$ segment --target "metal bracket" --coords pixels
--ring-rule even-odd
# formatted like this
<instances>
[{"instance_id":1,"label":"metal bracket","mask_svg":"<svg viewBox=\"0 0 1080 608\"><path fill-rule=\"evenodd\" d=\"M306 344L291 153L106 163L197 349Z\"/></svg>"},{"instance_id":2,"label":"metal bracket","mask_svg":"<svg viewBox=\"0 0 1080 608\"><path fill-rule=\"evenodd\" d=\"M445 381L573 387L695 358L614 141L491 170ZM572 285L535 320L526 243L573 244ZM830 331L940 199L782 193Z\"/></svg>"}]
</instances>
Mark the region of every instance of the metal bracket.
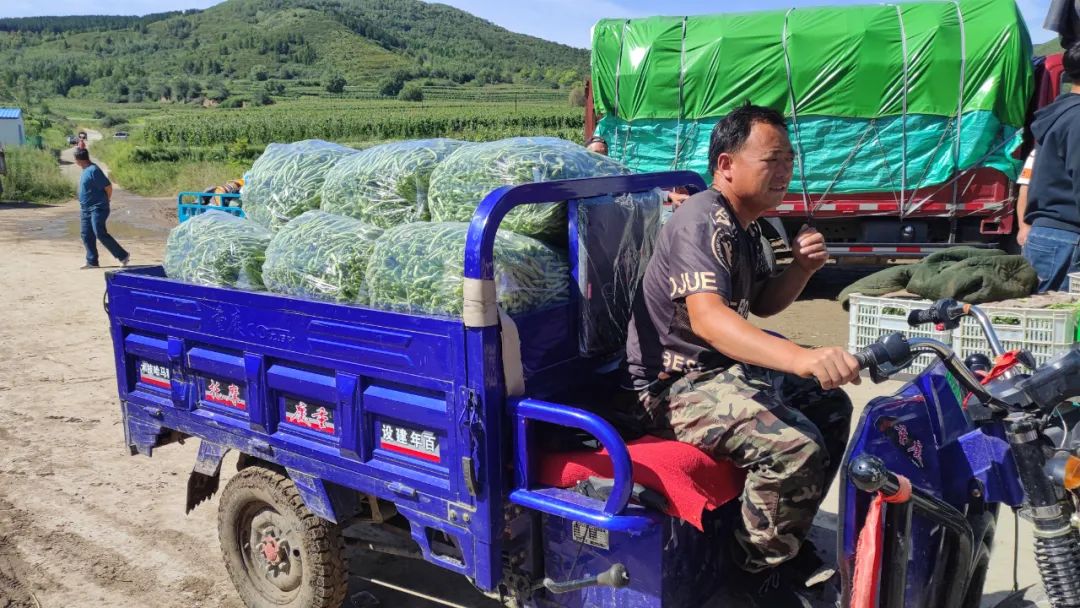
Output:
<instances>
[{"instance_id":1,"label":"metal bracket","mask_svg":"<svg viewBox=\"0 0 1080 608\"><path fill-rule=\"evenodd\" d=\"M477 497L477 492L474 469L473 468L473 459L470 457L462 457L462 472L466 489L473 498Z\"/></svg>"},{"instance_id":2,"label":"metal bracket","mask_svg":"<svg viewBox=\"0 0 1080 608\"><path fill-rule=\"evenodd\" d=\"M464 427L468 430L468 439L469 443L468 450L469 456L462 457L462 475L467 490L472 497L477 497L480 491L480 481L475 465L479 461L478 454L482 438L485 432L480 414L480 400L475 390L466 388L465 393Z\"/></svg>"}]
</instances>

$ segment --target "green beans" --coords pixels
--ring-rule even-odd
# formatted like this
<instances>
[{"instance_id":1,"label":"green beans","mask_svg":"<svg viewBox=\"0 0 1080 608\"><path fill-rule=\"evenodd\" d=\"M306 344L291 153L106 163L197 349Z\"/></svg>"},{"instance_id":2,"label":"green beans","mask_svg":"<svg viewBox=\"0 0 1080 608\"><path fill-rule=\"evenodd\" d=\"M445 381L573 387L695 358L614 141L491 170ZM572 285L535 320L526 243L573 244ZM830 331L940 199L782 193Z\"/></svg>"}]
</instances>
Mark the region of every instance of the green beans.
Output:
<instances>
[{"instance_id":1,"label":"green beans","mask_svg":"<svg viewBox=\"0 0 1080 608\"><path fill-rule=\"evenodd\" d=\"M352 218L316 211L309 211L290 221L275 234L266 251L266 258L263 268L263 279L268 290L275 293L350 304L357 303L370 255L376 240L384 231Z\"/></svg>"},{"instance_id":2,"label":"green beans","mask_svg":"<svg viewBox=\"0 0 1080 608\"><path fill-rule=\"evenodd\" d=\"M245 176L245 184L242 190L242 197L245 213L248 218L276 232L286 223L306 211L320 208L322 188L327 174L336 163L344 158L359 153L355 149L319 140L305 140L290 144L270 144Z\"/></svg>"},{"instance_id":3,"label":"green beans","mask_svg":"<svg viewBox=\"0 0 1080 608\"><path fill-rule=\"evenodd\" d=\"M449 139L428 139L390 143L373 147L339 161L328 173L322 191L322 210L355 218L377 227L388 228L402 224L430 219L427 200L430 176L436 165L464 143Z\"/></svg>"},{"instance_id":4,"label":"green beans","mask_svg":"<svg viewBox=\"0 0 1080 608\"><path fill-rule=\"evenodd\" d=\"M262 269L266 250L272 234L265 228L247 219L237 217L226 212L211 210L200 214L182 223L171 231L167 240L163 266L167 277L201 285L239 288L255 291L263 290Z\"/></svg>"},{"instance_id":5,"label":"green beans","mask_svg":"<svg viewBox=\"0 0 1080 608\"><path fill-rule=\"evenodd\" d=\"M629 174L629 170L609 158L593 153L569 141L546 137L515 138L461 147L451 154L432 171L428 201L434 221L469 221L479 204L488 193L501 186L566 179ZM555 239L566 230L566 212L564 203L553 202L519 207L508 214L500 226L516 233L546 240Z\"/></svg>"},{"instance_id":6,"label":"green beans","mask_svg":"<svg viewBox=\"0 0 1080 608\"><path fill-rule=\"evenodd\" d=\"M377 240L368 268L364 291L366 304L374 308L410 313L446 316L461 316L463 305L464 254L468 223L408 223L387 231ZM532 238L501 230L497 235L494 248L496 293L499 305L509 314L517 314L565 303L569 296L569 277L566 255Z\"/></svg>"}]
</instances>

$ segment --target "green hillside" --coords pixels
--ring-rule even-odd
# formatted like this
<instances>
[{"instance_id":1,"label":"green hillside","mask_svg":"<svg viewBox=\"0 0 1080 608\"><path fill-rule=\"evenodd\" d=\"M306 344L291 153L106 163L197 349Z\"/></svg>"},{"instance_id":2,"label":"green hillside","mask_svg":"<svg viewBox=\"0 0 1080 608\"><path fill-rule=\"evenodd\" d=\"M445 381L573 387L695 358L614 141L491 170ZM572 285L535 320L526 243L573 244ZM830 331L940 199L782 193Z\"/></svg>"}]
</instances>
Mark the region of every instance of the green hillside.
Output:
<instances>
[{"instance_id":1,"label":"green hillside","mask_svg":"<svg viewBox=\"0 0 1080 608\"><path fill-rule=\"evenodd\" d=\"M1061 52L1062 48L1059 39L1055 38L1051 40L1034 46L1034 54L1037 56L1045 56Z\"/></svg>"},{"instance_id":2,"label":"green hillside","mask_svg":"<svg viewBox=\"0 0 1080 608\"><path fill-rule=\"evenodd\" d=\"M219 101L226 98L233 83L266 82L266 91L279 95L287 87L323 87L337 76L351 86L386 87L391 96L408 80L423 80L429 85L513 84L553 89L575 86L587 72L588 56L586 51L511 32L455 8L413 0L230 0L205 10L132 17L44 17L0 20L0 88L42 96L88 97L123 102L205 97Z\"/></svg>"}]
</instances>

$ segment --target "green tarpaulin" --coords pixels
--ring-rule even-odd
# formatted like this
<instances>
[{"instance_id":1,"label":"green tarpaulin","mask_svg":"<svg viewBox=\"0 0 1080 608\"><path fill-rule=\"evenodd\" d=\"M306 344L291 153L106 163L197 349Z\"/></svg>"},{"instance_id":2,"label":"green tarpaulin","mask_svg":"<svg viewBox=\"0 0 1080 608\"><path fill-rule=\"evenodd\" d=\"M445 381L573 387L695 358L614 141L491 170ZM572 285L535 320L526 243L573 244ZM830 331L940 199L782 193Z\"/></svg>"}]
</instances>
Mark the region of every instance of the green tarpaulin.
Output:
<instances>
[{"instance_id":1,"label":"green tarpaulin","mask_svg":"<svg viewBox=\"0 0 1080 608\"><path fill-rule=\"evenodd\" d=\"M612 155L638 172L689 168L705 173L710 129L720 117L746 101L783 111L801 162L791 186L793 191L828 192L902 191L943 183L959 171L989 165L1014 178L1020 162L1010 157L1018 143L1032 89L1031 46L1028 34L1013 0L961 0L957 2L918 2L886 5L810 8L754 13L600 21L593 30L592 73L599 133L607 138Z\"/></svg>"}]
</instances>

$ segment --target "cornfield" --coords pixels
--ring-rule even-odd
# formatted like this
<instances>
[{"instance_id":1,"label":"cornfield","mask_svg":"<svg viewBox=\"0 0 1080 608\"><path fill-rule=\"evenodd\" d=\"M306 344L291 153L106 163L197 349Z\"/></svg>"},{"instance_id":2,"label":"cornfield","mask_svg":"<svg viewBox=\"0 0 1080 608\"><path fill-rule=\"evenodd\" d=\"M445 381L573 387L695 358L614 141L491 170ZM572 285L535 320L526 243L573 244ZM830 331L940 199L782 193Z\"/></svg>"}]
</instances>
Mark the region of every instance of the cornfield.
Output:
<instances>
[{"instance_id":1,"label":"cornfield","mask_svg":"<svg viewBox=\"0 0 1080 608\"><path fill-rule=\"evenodd\" d=\"M528 135L551 135L575 140L581 137L582 109L563 105L536 103L523 104L505 103L452 103L420 104L396 102L355 102L339 101L334 103L318 102L285 103L266 108L250 108L148 118L141 136L146 143L189 146L204 146L242 141L258 144L292 141L316 138L337 141L374 141L447 137L471 140L485 140Z\"/></svg>"}]
</instances>

